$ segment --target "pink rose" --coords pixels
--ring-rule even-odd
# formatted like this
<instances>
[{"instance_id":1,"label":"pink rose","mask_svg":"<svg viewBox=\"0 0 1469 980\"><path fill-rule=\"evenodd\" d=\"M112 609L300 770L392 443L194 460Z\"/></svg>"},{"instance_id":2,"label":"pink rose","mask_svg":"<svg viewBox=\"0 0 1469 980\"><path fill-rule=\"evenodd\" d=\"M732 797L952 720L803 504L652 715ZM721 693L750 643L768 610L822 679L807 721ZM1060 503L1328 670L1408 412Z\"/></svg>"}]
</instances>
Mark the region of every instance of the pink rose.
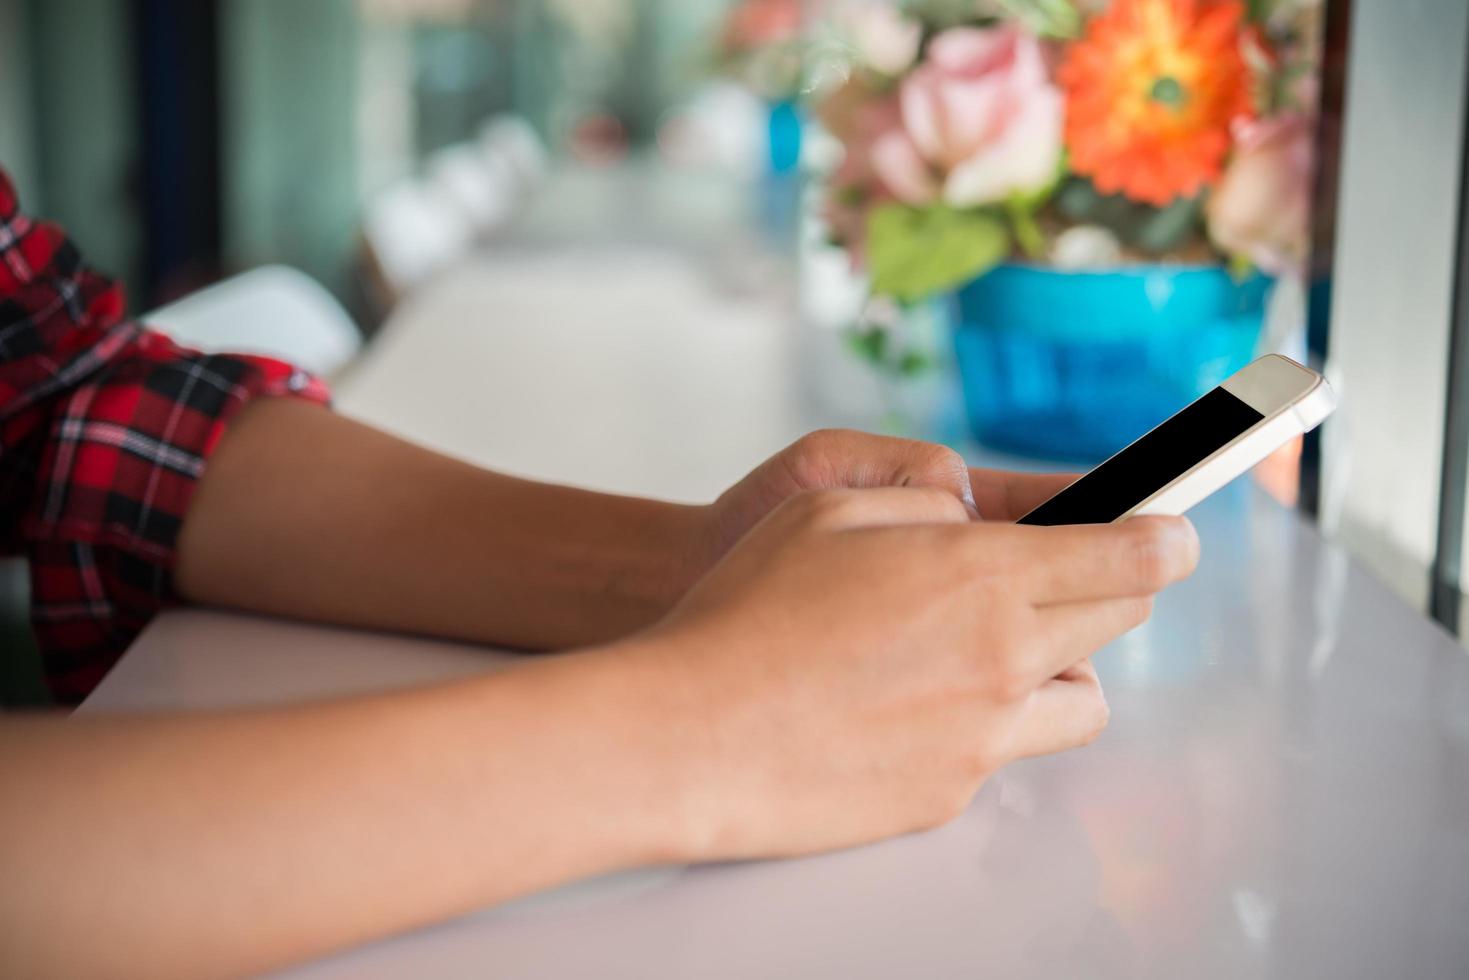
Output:
<instances>
[{"instance_id":1,"label":"pink rose","mask_svg":"<svg viewBox=\"0 0 1469 980\"><path fill-rule=\"evenodd\" d=\"M986 28L955 28L938 35L929 43L924 62L904 80L900 93L902 128L886 134L872 145L872 166L885 185L899 198L917 206L939 199L958 207L989 203L1045 186L1057 176L1062 149L1063 97L1051 82L1039 41L1015 27L1009 25Z\"/></svg>"},{"instance_id":2,"label":"pink rose","mask_svg":"<svg viewBox=\"0 0 1469 980\"><path fill-rule=\"evenodd\" d=\"M1300 270L1308 250L1314 123L1307 114L1295 112L1236 125L1234 153L1220 181L1211 194L1205 210L1210 236L1223 251L1246 256L1265 272L1276 275Z\"/></svg>"}]
</instances>

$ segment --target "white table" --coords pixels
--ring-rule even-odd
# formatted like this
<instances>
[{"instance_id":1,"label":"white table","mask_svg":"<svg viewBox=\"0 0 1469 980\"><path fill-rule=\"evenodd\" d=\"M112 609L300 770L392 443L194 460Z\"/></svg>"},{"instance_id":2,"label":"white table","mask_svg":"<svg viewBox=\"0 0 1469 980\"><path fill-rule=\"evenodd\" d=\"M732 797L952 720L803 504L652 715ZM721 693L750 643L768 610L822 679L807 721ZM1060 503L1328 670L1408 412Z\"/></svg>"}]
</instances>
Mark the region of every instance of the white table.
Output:
<instances>
[{"instance_id":1,"label":"white table","mask_svg":"<svg viewBox=\"0 0 1469 980\"><path fill-rule=\"evenodd\" d=\"M294 977L720 978L1069 977L1461 977L1469 975L1469 657L1452 639L1411 611L1296 517L1241 483L1198 510L1205 559L1198 575L1163 599L1153 623L1103 652L1097 661L1114 710L1111 730L1092 748L1010 768L989 782L965 816L939 831L809 860L646 872L590 883L366 948L291 972ZM707 497L808 423L792 397L790 346L759 299L724 295L713 281L669 272L682 261L656 249L615 258L603 252L488 258L445 281L402 316L363 368L343 384L341 407L461 455L529 474L676 497ZM159 618L88 701L85 711L261 704L387 688L494 669L503 655L466 646L187 610Z\"/></svg>"}]
</instances>

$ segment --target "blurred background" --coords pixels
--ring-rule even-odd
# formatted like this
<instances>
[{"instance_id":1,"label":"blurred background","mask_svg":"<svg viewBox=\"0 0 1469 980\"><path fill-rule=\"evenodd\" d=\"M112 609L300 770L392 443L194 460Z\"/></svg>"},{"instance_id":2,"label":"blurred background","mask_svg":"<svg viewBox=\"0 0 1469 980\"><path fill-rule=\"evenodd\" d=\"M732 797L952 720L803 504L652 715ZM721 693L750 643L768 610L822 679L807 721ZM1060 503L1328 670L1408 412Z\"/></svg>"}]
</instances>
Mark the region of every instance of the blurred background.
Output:
<instances>
[{"instance_id":1,"label":"blurred background","mask_svg":"<svg viewBox=\"0 0 1469 980\"><path fill-rule=\"evenodd\" d=\"M32 210L43 210L72 229L98 265L125 279L139 308L151 308L231 272L268 262L286 263L311 275L344 301L356 301L358 250L372 203L398 181L424 172L443 150L472 147L488 122L503 115L522 123L558 158L607 167L656 149L668 115L706 80L725 5L719 0L685 2L461 0L207 0L201 3L68 0L58 3L8 0L0 6L0 152Z\"/></svg>"},{"instance_id":2,"label":"blurred background","mask_svg":"<svg viewBox=\"0 0 1469 980\"><path fill-rule=\"evenodd\" d=\"M273 352L329 376L340 410L473 461L527 475L665 497L706 499L781 444L819 425L848 425L945 441L996 465L1081 469L1113 452L1260 353L1279 350L1327 371L1347 404L1325 433L1276 457L1256 477L1267 493L1344 542L1409 601L1458 631L1469 430L1463 191L1469 13L1455 0L1374 5L1332 0L1114 0L39 0L0 0L0 158L28 211L65 224L94 265L126 282L134 310L193 346ZM1149 5L1173 11L1177 30L1137 38L1156 58L1123 65L1117 39ZM1159 131L1118 153L1094 136L1135 99ZM25 644L23 572L9 573L6 644ZM6 701L39 699L33 676L4 677Z\"/></svg>"}]
</instances>

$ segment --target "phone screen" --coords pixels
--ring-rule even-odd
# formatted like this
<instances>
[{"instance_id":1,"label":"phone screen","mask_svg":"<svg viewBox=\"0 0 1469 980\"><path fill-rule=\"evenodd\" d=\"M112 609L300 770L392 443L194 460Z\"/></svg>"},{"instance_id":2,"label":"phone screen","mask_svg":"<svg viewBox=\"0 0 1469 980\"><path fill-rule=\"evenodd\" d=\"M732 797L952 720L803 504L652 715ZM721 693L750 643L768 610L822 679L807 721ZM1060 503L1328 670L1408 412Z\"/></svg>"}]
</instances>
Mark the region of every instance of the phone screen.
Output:
<instances>
[{"instance_id":1,"label":"phone screen","mask_svg":"<svg viewBox=\"0 0 1469 980\"><path fill-rule=\"evenodd\" d=\"M1018 523L1041 526L1110 523L1264 419L1263 415L1221 387L1214 389L1111 458L1021 519Z\"/></svg>"}]
</instances>

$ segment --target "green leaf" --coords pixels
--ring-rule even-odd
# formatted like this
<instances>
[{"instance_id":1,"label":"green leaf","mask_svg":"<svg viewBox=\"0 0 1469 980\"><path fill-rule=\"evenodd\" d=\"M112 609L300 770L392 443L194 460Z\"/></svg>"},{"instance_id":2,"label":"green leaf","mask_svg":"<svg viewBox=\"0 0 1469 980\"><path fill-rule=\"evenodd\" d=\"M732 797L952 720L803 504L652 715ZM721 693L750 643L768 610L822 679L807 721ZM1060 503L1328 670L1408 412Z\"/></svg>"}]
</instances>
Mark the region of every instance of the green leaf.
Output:
<instances>
[{"instance_id":1,"label":"green leaf","mask_svg":"<svg viewBox=\"0 0 1469 980\"><path fill-rule=\"evenodd\" d=\"M1074 39L1081 34L1081 16L1075 5L1069 0L996 0L996 4L1021 23L1031 32L1041 36L1062 39Z\"/></svg>"},{"instance_id":2,"label":"green leaf","mask_svg":"<svg viewBox=\"0 0 1469 980\"><path fill-rule=\"evenodd\" d=\"M1276 4L1273 0L1247 0L1246 7L1246 19L1254 23L1265 23L1269 18Z\"/></svg>"},{"instance_id":3,"label":"green leaf","mask_svg":"<svg viewBox=\"0 0 1469 980\"><path fill-rule=\"evenodd\" d=\"M1230 275L1236 282L1242 282L1254 272L1254 266L1252 261L1248 256L1241 254L1232 254L1228 257L1227 268Z\"/></svg>"},{"instance_id":4,"label":"green leaf","mask_svg":"<svg viewBox=\"0 0 1469 980\"><path fill-rule=\"evenodd\" d=\"M905 13L932 31L939 31L946 28L963 24L985 23L994 19L992 12L979 10L980 4L973 0L904 0L901 6Z\"/></svg>"},{"instance_id":5,"label":"green leaf","mask_svg":"<svg viewBox=\"0 0 1469 980\"><path fill-rule=\"evenodd\" d=\"M886 358L887 332L879 326L865 329L855 329L847 334L848 345L858 356L872 364L877 365L883 364Z\"/></svg>"},{"instance_id":6,"label":"green leaf","mask_svg":"<svg viewBox=\"0 0 1469 980\"><path fill-rule=\"evenodd\" d=\"M1066 218L1076 223L1097 224L1112 230L1127 246L1153 254L1165 254L1182 246L1202 231L1202 197L1180 198L1161 208L1132 201L1121 195L1101 195L1086 179L1074 178L1064 184L1056 196L1057 207Z\"/></svg>"},{"instance_id":7,"label":"green leaf","mask_svg":"<svg viewBox=\"0 0 1469 980\"><path fill-rule=\"evenodd\" d=\"M867 249L874 293L891 296L903 302L912 302L952 289L978 276L1003 260L1010 250L1009 236L1002 220L989 212L953 209L943 206L921 208L889 203L873 210L867 218Z\"/></svg>"},{"instance_id":8,"label":"green leaf","mask_svg":"<svg viewBox=\"0 0 1469 980\"><path fill-rule=\"evenodd\" d=\"M1099 215L1104 209L1109 199L1100 194L1090 182L1084 178L1072 178L1063 183L1056 196L1056 204L1063 215L1070 220L1082 223L1100 223Z\"/></svg>"},{"instance_id":9,"label":"green leaf","mask_svg":"<svg viewBox=\"0 0 1469 980\"><path fill-rule=\"evenodd\" d=\"M1190 198L1180 198L1165 207L1141 212L1141 217L1133 230L1132 241L1137 247L1155 254L1163 254L1180 246L1200 229L1202 220L1202 196Z\"/></svg>"},{"instance_id":10,"label":"green leaf","mask_svg":"<svg viewBox=\"0 0 1469 980\"><path fill-rule=\"evenodd\" d=\"M933 357L920 351L908 351L903 353L896 366L897 374L901 377L910 378L919 376L928 372L937 366L937 360Z\"/></svg>"},{"instance_id":11,"label":"green leaf","mask_svg":"<svg viewBox=\"0 0 1469 980\"><path fill-rule=\"evenodd\" d=\"M1036 261L1044 260L1047 252L1045 236L1036 219L1034 210L1018 199L1011 199L1007 204L1006 210L1009 218L1011 231L1017 244L1026 257Z\"/></svg>"}]
</instances>

